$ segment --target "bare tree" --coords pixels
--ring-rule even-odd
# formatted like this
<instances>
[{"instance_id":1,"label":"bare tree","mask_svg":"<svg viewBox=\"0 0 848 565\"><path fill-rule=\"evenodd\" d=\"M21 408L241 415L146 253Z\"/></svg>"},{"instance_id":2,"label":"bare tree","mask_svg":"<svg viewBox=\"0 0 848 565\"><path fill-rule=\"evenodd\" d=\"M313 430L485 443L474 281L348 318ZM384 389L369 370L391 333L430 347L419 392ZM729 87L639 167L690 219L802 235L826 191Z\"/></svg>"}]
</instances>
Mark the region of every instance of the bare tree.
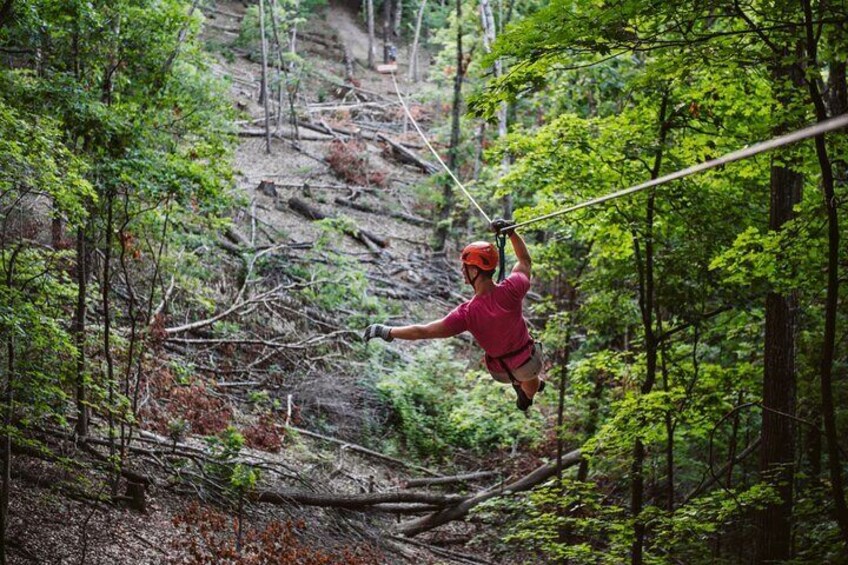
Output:
<instances>
[{"instance_id":1,"label":"bare tree","mask_svg":"<svg viewBox=\"0 0 848 565\"><path fill-rule=\"evenodd\" d=\"M483 42L484 48L487 53L491 53L494 42L496 38L496 26L491 4L488 0L481 0L480 5L481 22L483 31ZM505 137L507 133L507 102L501 102L497 112L498 124L498 139ZM503 199L503 215L506 219L511 217L513 204L511 195L506 195ZM495 61L493 70L495 78L500 77L503 73L503 62L499 59ZM505 174L508 170L510 163L510 156L505 152L502 159L502 173Z\"/></svg>"},{"instance_id":2,"label":"bare tree","mask_svg":"<svg viewBox=\"0 0 848 565\"><path fill-rule=\"evenodd\" d=\"M374 9L373 0L366 0L367 21L368 33L368 68L374 68L375 64L375 42L374 19Z\"/></svg>"},{"instance_id":3,"label":"bare tree","mask_svg":"<svg viewBox=\"0 0 848 565\"><path fill-rule=\"evenodd\" d=\"M396 41L400 38L403 13L403 0L394 0L393 13L392 31L392 35L395 41Z\"/></svg>"},{"instance_id":4,"label":"bare tree","mask_svg":"<svg viewBox=\"0 0 848 565\"><path fill-rule=\"evenodd\" d=\"M455 78L454 83L450 146L448 156L448 166L452 171L456 170L458 159L458 149L460 137L460 119L462 99L462 85L464 72L462 40L462 25L461 0L456 0L456 19L457 25L456 48L457 53ZM444 250L449 228L449 221L454 205L454 198L452 182L450 178L446 178L443 188L442 200L438 216L439 221L437 225L434 244L434 248L440 251Z\"/></svg>"},{"instance_id":5,"label":"bare tree","mask_svg":"<svg viewBox=\"0 0 848 565\"><path fill-rule=\"evenodd\" d=\"M383 61L384 65L390 62L389 52L390 48L389 35L391 24L391 0L383 0Z\"/></svg>"},{"instance_id":6,"label":"bare tree","mask_svg":"<svg viewBox=\"0 0 848 565\"><path fill-rule=\"evenodd\" d=\"M264 120L265 128L266 150L267 155L271 153L271 137L267 79L268 81L267 46L265 30L265 9L264 0L260 0L259 5L259 14L261 43L262 65L261 96L264 108Z\"/></svg>"},{"instance_id":7,"label":"bare tree","mask_svg":"<svg viewBox=\"0 0 848 565\"><path fill-rule=\"evenodd\" d=\"M413 42L408 72L408 78L416 82L420 81L419 70L419 55L418 51L422 24L427 0L421 0L417 16Z\"/></svg>"}]
</instances>

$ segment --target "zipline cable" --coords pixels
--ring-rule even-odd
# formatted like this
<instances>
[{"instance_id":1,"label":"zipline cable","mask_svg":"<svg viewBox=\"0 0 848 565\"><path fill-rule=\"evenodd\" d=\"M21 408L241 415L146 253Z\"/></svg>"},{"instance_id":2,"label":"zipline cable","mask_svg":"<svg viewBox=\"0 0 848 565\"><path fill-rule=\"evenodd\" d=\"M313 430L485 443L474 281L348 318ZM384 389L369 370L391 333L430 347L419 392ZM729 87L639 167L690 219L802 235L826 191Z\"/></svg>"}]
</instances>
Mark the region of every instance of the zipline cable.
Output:
<instances>
[{"instance_id":1,"label":"zipline cable","mask_svg":"<svg viewBox=\"0 0 848 565\"><path fill-rule=\"evenodd\" d=\"M685 177L778 148L848 126L848 113L827 120L807 127L727 154L712 160L680 170L652 180L571 206L563 209L522 222L508 228L510 230L530 225L535 223L632 194Z\"/></svg>"},{"instance_id":2,"label":"zipline cable","mask_svg":"<svg viewBox=\"0 0 848 565\"><path fill-rule=\"evenodd\" d=\"M415 129L426 145L441 165L469 200L485 218L488 224L491 224L492 220L482 208L470 193L444 162L432 146L422 131L413 117L404 100L399 89L395 75L392 71L391 75L398 98L407 116Z\"/></svg>"}]
</instances>

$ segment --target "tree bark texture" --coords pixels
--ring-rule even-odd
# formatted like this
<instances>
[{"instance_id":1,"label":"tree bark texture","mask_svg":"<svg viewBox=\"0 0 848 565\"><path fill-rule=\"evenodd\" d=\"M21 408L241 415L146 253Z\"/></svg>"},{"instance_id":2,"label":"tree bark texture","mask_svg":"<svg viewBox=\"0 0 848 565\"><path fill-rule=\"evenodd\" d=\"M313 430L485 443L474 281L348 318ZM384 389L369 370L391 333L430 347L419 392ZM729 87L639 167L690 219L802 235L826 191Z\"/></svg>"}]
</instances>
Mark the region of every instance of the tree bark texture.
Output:
<instances>
[{"instance_id":1,"label":"tree bark texture","mask_svg":"<svg viewBox=\"0 0 848 565\"><path fill-rule=\"evenodd\" d=\"M463 65L462 30L462 23L461 0L456 0L456 15L457 25L456 48L457 54L455 78L454 82L450 145L448 155L448 167L455 172L458 161L458 148L460 136L460 118L462 99ZM442 194L442 201L440 206L434 247L436 251L444 251L450 225L450 218L454 205L454 199L452 179L446 178Z\"/></svg>"},{"instance_id":2,"label":"tree bark texture","mask_svg":"<svg viewBox=\"0 0 848 565\"><path fill-rule=\"evenodd\" d=\"M797 297L794 291L782 293L772 290L766 296L762 428L761 434L760 469L762 478L775 486L780 501L769 505L758 514L759 533L755 559L757 563L770 563L790 558L791 554L795 437L795 426L791 418L795 413L796 383L795 364ZM779 231L794 217L793 206L800 201L803 176L786 166L772 165L770 172L770 199L769 230ZM772 70L772 81L779 86L787 82L800 87L804 85L799 68L784 64L777 64ZM774 132L778 134L792 128L792 124L780 123ZM787 106L791 100L784 94L779 101ZM788 51L782 55L784 60L791 55Z\"/></svg>"},{"instance_id":3,"label":"tree bark texture","mask_svg":"<svg viewBox=\"0 0 848 565\"><path fill-rule=\"evenodd\" d=\"M484 48L487 53L491 53L492 47L496 38L496 26L493 11L489 0L481 0L480 5L481 17L481 21L483 32L483 42ZM506 101L500 103L497 113L498 125L498 138L501 139L506 136L508 124L507 125L508 109ZM503 218L511 218L513 210L513 203L511 195L505 195L502 201L503 211ZM510 158L509 153L505 152L502 159L501 166L502 170L501 174L507 174L510 164ZM503 74L503 62L499 59L494 62L493 71L494 77L497 78Z\"/></svg>"},{"instance_id":4,"label":"tree bark texture","mask_svg":"<svg viewBox=\"0 0 848 565\"><path fill-rule=\"evenodd\" d=\"M374 6L373 4L374 0L366 0L366 13L368 32L368 67L372 69L375 67L375 36L374 13Z\"/></svg>"},{"instance_id":5,"label":"tree bark texture","mask_svg":"<svg viewBox=\"0 0 848 565\"><path fill-rule=\"evenodd\" d=\"M0 29L6 25L10 21L12 12L13 0L6 0L0 8Z\"/></svg>"},{"instance_id":6,"label":"tree bark texture","mask_svg":"<svg viewBox=\"0 0 848 565\"><path fill-rule=\"evenodd\" d=\"M264 112L264 121L266 148L266 154L271 154L271 140L270 121L268 91L268 74L267 51L267 44L265 30L265 7L264 0L259 0L259 16L260 25L262 66L261 77L261 91L260 95L262 100Z\"/></svg>"},{"instance_id":7,"label":"tree bark texture","mask_svg":"<svg viewBox=\"0 0 848 565\"><path fill-rule=\"evenodd\" d=\"M834 501L835 516L844 542L848 545L848 509L846 505L834 409L834 398L832 384L833 367L836 349L836 328L838 311L839 283L840 228L833 170L824 135L815 137L815 146L822 177L821 181L825 203L828 228L827 269L827 286L825 304L825 323L820 364L820 387L822 410L827 447L832 497ZM802 0L805 16L807 62L808 70L806 80L818 122L826 121L829 117L824 99L818 87L820 76L811 2L807 0ZM847 109L836 107L840 114Z\"/></svg>"},{"instance_id":8,"label":"tree bark texture","mask_svg":"<svg viewBox=\"0 0 848 565\"><path fill-rule=\"evenodd\" d=\"M76 433L83 438L88 435L88 427L89 411L87 406L85 376L85 319L87 312L86 296L87 292L88 262L86 248L85 226L80 226L77 232L76 243L77 265L76 271L77 285L77 300L73 325L75 344L77 349L76 358L76 400L77 414Z\"/></svg>"},{"instance_id":9,"label":"tree bark texture","mask_svg":"<svg viewBox=\"0 0 848 565\"><path fill-rule=\"evenodd\" d=\"M383 34L383 63L387 65L390 61L389 53L390 45L389 39L391 24L391 4L392 0L383 0L383 22L382 26Z\"/></svg>"},{"instance_id":10,"label":"tree bark texture","mask_svg":"<svg viewBox=\"0 0 848 565\"><path fill-rule=\"evenodd\" d=\"M446 507L442 510L424 517L399 524L395 530L399 533L411 537L458 519L462 519L472 508L485 501L498 496L528 490L554 477L560 468L555 464L545 464L525 476L507 485L486 490L473 496L467 498L456 504ZM567 468L578 464L583 459L580 450L574 450L562 457L562 467Z\"/></svg>"},{"instance_id":11,"label":"tree bark texture","mask_svg":"<svg viewBox=\"0 0 848 565\"><path fill-rule=\"evenodd\" d=\"M419 66L419 51L420 34L427 0L421 0L416 20L413 43L410 58L408 73L408 78L416 82L420 81Z\"/></svg>"},{"instance_id":12,"label":"tree bark texture","mask_svg":"<svg viewBox=\"0 0 848 565\"><path fill-rule=\"evenodd\" d=\"M644 235L644 265L640 257L638 237L634 242L636 250L637 269L639 270L639 302L644 334L646 361L646 373L645 380L641 387L641 394L647 394L651 392L656 381L658 353L658 342L654 328L653 312L656 308L654 285L654 234L655 194L653 190L648 194L645 214ZM645 532L645 524L640 518L643 505L644 491L644 481L643 472L645 448L641 440L638 436L634 443L632 463L630 469L631 491L631 513L634 518L634 539L631 549L631 565L641 565L643 561L643 552ZM664 92L659 112L659 127L658 146L651 172L651 179L658 178L662 166L663 150L668 131L666 120L669 98L669 94Z\"/></svg>"},{"instance_id":13,"label":"tree bark texture","mask_svg":"<svg viewBox=\"0 0 848 565\"><path fill-rule=\"evenodd\" d=\"M400 38L403 13L403 0L394 0L392 12L393 19L392 26L392 35L395 42Z\"/></svg>"}]
</instances>

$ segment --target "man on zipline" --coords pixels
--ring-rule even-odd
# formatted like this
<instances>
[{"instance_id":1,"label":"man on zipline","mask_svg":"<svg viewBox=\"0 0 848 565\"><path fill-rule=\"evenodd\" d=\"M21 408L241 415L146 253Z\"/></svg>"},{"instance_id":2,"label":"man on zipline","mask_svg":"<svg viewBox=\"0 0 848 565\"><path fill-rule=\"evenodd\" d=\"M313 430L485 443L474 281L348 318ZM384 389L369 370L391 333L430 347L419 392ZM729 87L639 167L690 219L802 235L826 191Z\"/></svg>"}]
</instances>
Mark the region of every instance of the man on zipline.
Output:
<instances>
[{"instance_id":1,"label":"man on zipline","mask_svg":"<svg viewBox=\"0 0 848 565\"><path fill-rule=\"evenodd\" d=\"M531 259L524 241L514 230L508 230L508 235L518 261L509 277L497 285L492 279L499 262L499 252L490 242L474 242L465 247L461 255L462 268L465 280L474 290L474 297L457 307L442 319L427 324L394 327L378 324L367 326L364 336L366 342L376 337L389 341L395 339L414 340L452 337L468 330L486 353L485 359L487 368L494 379L500 382L512 384L517 395L516 406L524 412L532 405L534 395L544 389L545 383L539 377L542 367L541 354L530 335L522 311L523 299L530 287ZM496 233L514 224L505 220L494 220L491 227Z\"/></svg>"}]
</instances>

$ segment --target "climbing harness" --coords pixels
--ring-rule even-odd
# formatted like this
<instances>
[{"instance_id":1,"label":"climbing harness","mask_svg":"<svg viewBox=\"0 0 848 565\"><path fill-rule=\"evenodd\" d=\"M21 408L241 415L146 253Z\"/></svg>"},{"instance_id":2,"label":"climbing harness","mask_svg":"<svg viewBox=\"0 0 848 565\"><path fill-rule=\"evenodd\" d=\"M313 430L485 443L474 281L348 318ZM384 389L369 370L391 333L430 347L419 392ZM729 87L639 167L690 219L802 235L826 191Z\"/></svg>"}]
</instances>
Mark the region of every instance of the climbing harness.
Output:
<instances>
[{"instance_id":1,"label":"climbing harness","mask_svg":"<svg viewBox=\"0 0 848 565\"><path fill-rule=\"evenodd\" d=\"M486 353L486 360L496 361L506 373L513 385L518 385L519 381L515 377L512 371L506 362L506 360L516 356L522 353L531 347L535 348L535 342L531 336L528 341L524 343L521 347L517 349L500 356L495 357Z\"/></svg>"},{"instance_id":2,"label":"climbing harness","mask_svg":"<svg viewBox=\"0 0 848 565\"><path fill-rule=\"evenodd\" d=\"M632 194L701 172L766 152L848 126L848 112L841 115L787 134L732 152L718 158L674 172L652 180L574 205L503 228L498 232L498 236L505 235L509 231L536 223ZM407 116L426 145L466 196L490 224L491 219L442 160L433 148L411 114L400 92L394 73L392 73L392 78L398 98ZM503 251L501 251L501 269L503 272ZM499 249L503 249L499 242Z\"/></svg>"}]
</instances>

